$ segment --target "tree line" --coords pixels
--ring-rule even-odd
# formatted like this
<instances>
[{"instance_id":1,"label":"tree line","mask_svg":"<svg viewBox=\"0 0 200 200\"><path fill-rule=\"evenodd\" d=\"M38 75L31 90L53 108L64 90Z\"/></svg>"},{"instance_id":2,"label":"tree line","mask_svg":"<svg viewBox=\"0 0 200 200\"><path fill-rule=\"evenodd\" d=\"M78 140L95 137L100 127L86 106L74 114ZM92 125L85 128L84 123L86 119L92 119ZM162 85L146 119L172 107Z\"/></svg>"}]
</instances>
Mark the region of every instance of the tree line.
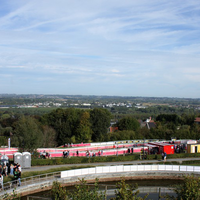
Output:
<instances>
[{"instance_id":1,"label":"tree line","mask_svg":"<svg viewBox=\"0 0 200 200\"><path fill-rule=\"evenodd\" d=\"M39 147L54 147L68 143L72 143L104 141L104 138L107 133L111 118L111 113L105 109L100 108L96 108L91 110L75 109L76 108L63 109L59 108L41 116L37 116L21 115L17 117L13 116L1 118L0 125L1 145L7 144L6 140L9 136L11 139L11 145L20 147L23 150L27 150L32 151Z\"/></svg>"},{"instance_id":2,"label":"tree line","mask_svg":"<svg viewBox=\"0 0 200 200\"><path fill-rule=\"evenodd\" d=\"M115 118L107 109L100 108L88 109L82 109L68 108L66 109L58 108L42 115L27 115L21 114L21 115L13 113L12 114L5 112L0 114L0 145L7 145L7 139L11 137L11 145L19 147L23 150L33 151L35 149L39 147L55 147L69 143L80 143L123 140L148 139L163 139L170 140L171 138L184 139L199 139L200 131L200 126L194 123L194 120L197 116L193 114L183 114L179 115L175 114L159 114L154 118L155 124L155 128L148 129L147 125L142 128L140 122L146 119L137 119L131 116L127 115L120 118L115 121L116 122L113 126L117 127L116 132L109 133L108 129L111 123Z\"/></svg>"}]
</instances>

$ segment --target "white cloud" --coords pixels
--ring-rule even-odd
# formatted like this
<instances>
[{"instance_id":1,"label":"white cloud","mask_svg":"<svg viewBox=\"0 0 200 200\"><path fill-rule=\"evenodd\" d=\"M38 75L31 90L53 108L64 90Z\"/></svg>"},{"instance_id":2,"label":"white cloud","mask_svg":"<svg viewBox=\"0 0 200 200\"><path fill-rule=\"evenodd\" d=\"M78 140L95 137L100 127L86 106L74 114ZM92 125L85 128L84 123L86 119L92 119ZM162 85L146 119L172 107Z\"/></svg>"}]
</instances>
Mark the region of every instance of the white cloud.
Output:
<instances>
[{"instance_id":1,"label":"white cloud","mask_svg":"<svg viewBox=\"0 0 200 200\"><path fill-rule=\"evenodd\" d=\"M31 88L40 83L40 92L48 89L46 85L48 82L53 90L52 93L58 93L55 88L59 88L59 92L66 93L65 86L69 84L69 79L72 88L68 91L73 91L74 84L74 90L89 94L95 91L97 94L106 94L108 82L110 87L119 87L118 93L112 95L118 95L122 94L133 95L131 88L134 84L135 91L139 93L143 91L144 97L147 92L147 86L153 87L152 96L165 96L165 91L169 90L173 95L182 96L182 92L178 93L181 88L189 88L188 97L194 97L198 94L191 94L191 84L194 82L193 88L199 88L199 65L200 41L199 37L200 31L200 2L193 0L162 1L155 0L151 1L147 0L135 1L129 0L123 1L115 0L107 1L103 0L91 1L70 1L58 0L57 2L50 0L38 1L40 0L30 1L20 0L14 3L12 0L8 0L6 4L3 3L0 18L0 35L1 39L0 44L0 75L9 74L15 79L16 85L24 91L28 90L24 85L22 80L27 80L26 85L30 84ZM8 83L7 89L10 87L9 91L15 92ZM0 80L0 85L3 85L2 80ZM58 87L53 86L54 83ZM100 88L97 90L92 88ZM37 92L34 88L33 92Z\"/></svg>"}]
</instances>

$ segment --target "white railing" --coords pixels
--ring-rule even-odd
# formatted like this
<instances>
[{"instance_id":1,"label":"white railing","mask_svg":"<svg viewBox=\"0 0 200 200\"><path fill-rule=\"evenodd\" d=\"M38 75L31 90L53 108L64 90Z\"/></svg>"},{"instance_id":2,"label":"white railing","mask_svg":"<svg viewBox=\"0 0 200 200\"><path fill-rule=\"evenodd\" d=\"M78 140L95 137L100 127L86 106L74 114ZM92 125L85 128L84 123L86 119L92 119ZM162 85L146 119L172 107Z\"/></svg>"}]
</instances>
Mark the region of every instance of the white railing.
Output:
<instances>
[{"instance_id":1,"label":"white railing","mask_svg":"<svg viewBox=\"0 0 200 200\"><path fill-rule=\"evenodd\" d=\"M85 175L97 174L108 173L113 173L132 172L143 172L154 171L159 172L164 171L179 172L183 172L188 173L186 172L200 173L200 167L198 166L192 166L172 165L118 165L116 166L106 166L90 168L79 169L64 171L61 172L61 178L65 178L69 177Z\"/></svg>"}]
</instances>

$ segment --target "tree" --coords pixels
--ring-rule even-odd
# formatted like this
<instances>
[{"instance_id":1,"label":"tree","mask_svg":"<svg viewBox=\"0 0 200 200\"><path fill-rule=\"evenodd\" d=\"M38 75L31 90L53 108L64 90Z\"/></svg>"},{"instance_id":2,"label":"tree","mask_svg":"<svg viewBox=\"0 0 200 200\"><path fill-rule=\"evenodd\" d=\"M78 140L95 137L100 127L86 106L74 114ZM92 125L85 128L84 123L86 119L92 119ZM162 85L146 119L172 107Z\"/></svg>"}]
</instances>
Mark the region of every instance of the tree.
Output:
<instances>
[{"instance_id":1,"label":"tree","mask_svg":"<svg viewBox=\"0 0 200 200\"><path fill-rule=\"evenodd\" d=\"M130 117L125 117L121 119L120 119L118 123L115 125L119 127L117 128L120 130L131 130L135 131L139 129L140 125L138 121L134 118Z\"/></svg>"},{"instance_id":2,"label":"tree","mask_svg":"<svg viewBox=\"0 0 200 200\"><path fill-rule=\"evenodd\" d=\"M60 108L55 110L50 113L45 115L41 118L41 122L54 128L54 129L57 133L57 139L58 145L64 144L68 142L71 142L71 138L74 134L75 136L75 131L77 124L79 110L74 108L64 109L63 109Z\"/></svg>"},{"instance_id":3,"label":"tree","mask_svg":"<svg viewBox=\"0 0 200 200\"><path fill-rule=\"evenodd\" d=\"M65 188L63 188L59 182L55 181L54 180L53 185L51 191L51 195L54 200L68 200L67 194Z\"/></svg>"},{"instance_id":4,"label":"tree","mask_svg":"<svg viewBox=\"0 0 200 200\"><path fill-rule=\"evenodd\" d=\"M58 182L53 182L53 185L51 191L51 196L56 200L69 200L67 199L74 200L104 200L105 198L105 192L99 192L99 188L98 179L96 179L94 186L94 188L89 186L84 179L82 179L79 184L75 185L75 189L71 192L67 192L66 188L62 187L60 183Z\"/></svg>"},{"instance_id":5,"label":"tree","mask_svg":"<svg viewBox=\"0 0 200 200\"><path fill-rule=\"evenodd\" d=\"M100 192L99 193L98 179L96 179L95 183L94 188L92 188L88 185L87 184L85 180L83 178L81 181L80 179L80 184L76 185L75 187L75 191L71 192L69 195L70 199L75 200L104 200L105 198L105 191L104 193Z\"/></svg>"},{"instance_id":6,"label":"tree","mask_svg":"<svg viewBox=\"0 0 200 200\"><path fill-rule=\"evenodd\" d=\"M167 123L172 122L176 125L180 124L181 122L181 118L176 114L161 114L156 117L156 121L159 121L163 123L163 124Z\"/></svg>"},{"instance_id":7,"label":"tree","mask_svg":"<svg viewBox=\"0 0 200 200\"><path fill-rule=\"evenodd\" d=\"M111 114L108 110L100 108L94 108L90 113L90 118L92 126L92 140L95 141L103 141L105 136L106 135L108 131L108 127L110 126Z\"/></svg>"},{"instance_id":8,"label":"tree","mask_svg":"<svg viewBox=\"0 0 200 200\"><path fill-rule=\"evenodd\" d=\"M200 178L196 178L193 176L185 176L183 182L183 184L177 185L175 189L174 190L177 196L176 197L167 195L167 199L180 200L199 200L200 198L200 189L199 191L200 185Z\"/></svg>"},{"instance_id":9,"label":"tree","mask_svg":"<svg viewBox=\"0 0 200 200\"><path fill-rule=\"evenodd\" d=\"M76 132L76 141L79 142L91 142L92 131L91 127L90 118L90 113L86 111L82 111L84 112L80 113L80 117L79 118L77 127Z\"/></svg>"},{"instance_id":10,"label":"tree","mask_svg":"<svg viewBox=\"0 0 200 200\"><path fill-rule=\"evenodd\" d=\"M56 147L57 145L57 141L56 143L57 136L56 132L53 128L46 125L47 126L44 126L42 127L43 131L43 140L42 147L46 148L49 147Z\"/></svg>"},{"instance_id":11,"label":"tree","mask_svg":"<svg viewBox=\"0 0 200 200\"><path fill-rule=\"evenodd\" d=\"M117 131L110 133L109 134L108 140L110 141L125 140L131 140L138 139L140 138L136 137L136 135L134 131L129 130L126 130L122 131Z\"/></svg>"},{"instance_id":12,"label":"tree","mask_svg":"<svg viewBox=\"0 0 200 200\"><path fill-rule=\"evenodd\" d=\"M138 197L139 191L135 189L139 188L138 187L137 185L126 184L124 179L122 179L121 182L120 182L116 184L117 190L115 190L115 197L111 199L114 200L142 200L146 199L148 195L146 195L143 199L142 197Z\"/></svg>"},{"instance_id":13,"label":"tree","mask_svg":"<svg viewBox=\"0 0 200 200\"><path fill-rule=\"evenodd\" d=\"M18 140L18 145L23 151L27 150L32 152L39 147L40 147L43 137L42 133L38 124L36 120L30 117L25 117L23 116L20 120L16 122L15 127L14 133Z\"/></svg>"}]
</instances>

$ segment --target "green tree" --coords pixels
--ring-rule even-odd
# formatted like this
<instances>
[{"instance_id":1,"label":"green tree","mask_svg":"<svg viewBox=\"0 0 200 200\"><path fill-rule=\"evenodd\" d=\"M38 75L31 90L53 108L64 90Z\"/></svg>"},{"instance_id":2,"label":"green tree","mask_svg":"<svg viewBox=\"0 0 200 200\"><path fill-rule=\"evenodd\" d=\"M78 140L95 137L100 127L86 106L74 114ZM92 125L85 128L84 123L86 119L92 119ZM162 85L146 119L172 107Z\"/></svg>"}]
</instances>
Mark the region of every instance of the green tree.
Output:
<instances>
[{"instance_id":1,"label":"green tree","mask_svg":"<svg viewBox=\"0 0 200 200\"><path fill-rule=\"evenodd\" d=\"M67 199L74 200L105 200L105 192L99 192L99 188L98 179L96 179L94 186L94 187L89 186L84 179L82 179L79 184L75 185L75 189L71 192L68 192L66 188L62 187L60 183L58 182L53 182L53 185L51 191L51 195L53 199L58 200L69 200Z\"/></svg>"},{"instance_id":2,"label":"green tree","mask_svg":"<svg viewBox=\"0 0 200 200\"><path fill-rule=\"evenodd\" d=\"M108 131L108 127L110 126L111 114L108 110L100 108L94 108L90 113L90 118L92 126L92 140L95 141L103 141Z\"/></svg>"},{"instance_id":3,"label":"green tree","mask_svg":"<svg viewBox=\"0 0 200 200\"><path fill-rule=\"evenodd\" d=\"M199 191L200 185L200 178L197 178L193 176L185 176L182 184L176 186L176 188L174 190L177 196L176 197L167 195L167 199L180 200L200 200L200 189Z\"/></svg>"},{"instance_id":4,"label":"green tree","mask_svg":"<svg viewBox=\"0 0 200 200\"><path fill-rule=\"evenodd\" d=\"M56 147L57 145L57 141L56 143L57 136L56 132L53 128L46 125L47 126L43 126L42 128L43 134L43 140L42 147L46 148L51 147Z\"/></svg>"},{"instance_id":5,"label":"green tree","mask_svg":"<svg viewBox=\"0 0 200 200\"><path fill-rule=\"evenodd\" d=\"M77 127L76 132L76 141L79 142L91 142L92 131L91 127L90 118L90 113L86 111L82 111L84 112L80 113L80 117L79 118Z\"/></svg>"},{"instance_id":6,"label":"green tree","mask_svg":"<svg viewBox=\"0 0 200 200\"><path fill-rule=\"evenodd\" d=\"M80 179L80 184L76 185L75 187L75 191L71 192L69 195L70 199L75 200L105 200L105 193L99 192L99 188L98 179L96 179L95 183L94 188L92 188L88 185L87 184L85 180L83 178L81 181Z\"/></svg>"},{"instance_id":7,"label":"green tree","mask_svg":"<svg viewBox=\"0 0 200 200\"><path fill-rule=\"evenodd\" d=\"M56 181L54 181L53 184L51 191L51 197L55 200L68 200L66 189L62 187L60 183Z\"/></svg>"},{"instance_id":8,"label":"green tree","mask_svg":"<svg viewBox=\"0 0 200 200\"><path fill-rule=\"evenodd\" d=\"M122 179L121 182L120 182L116 184L117 190L115 190L115 197L111 199L114 200L142 200L146 199L148 195L147 195L143 198L138 196L139 194L139 190L137 190L138 187L136 183L136 185L126 184L124 179Z\"/></svg>"},{"instance_id":9,"label":"green tree","mask_svg":"<svg viewBox=\"0 0 200 200\"><path fill-rule=\"evenodd\" d=\"M180 124L181 122L181 118L176 114L161 114L156 117L156 121L159 121L163 123L163 124L167 123L172 122L176 125Z\"/></svg>"},{"instance_id":10,"label":"green tree","mask_svg":"<svg viewBox=\"0 0 200 200\"><path fill-rule=\"evenodd\" d=\"M57 109L48 114L44 115L41 119L41 123L46 124L53 127L57 134L57 139L58 145L64 144L68 142L71 142L71 138L74 134L75 136L75 131L77 124L79 109L70 108L68 109L64 109L58 108L60 109Z\"/></svg>"},{"instance_id":11,"label":"green tree","mask_svg":"<svg viewBox=\"0 0 200 200\"><path fill-rule=\"evenodd\" d=\"M119 130L131 130L135 131L139 129L140 125L138 121L137 120L137 119L130 117L125 117L121 119L120 119L118 123L115 125L118 126Z\"/></svg>"},{"instance_id":12,"label":"green tree","mask_svg":"<svg viewBox=\"0 0 200 200\"><path fill-rule=\"evenodd\" d=\"M112 133L109 133L109 135L108 140L110 141L125 140L130 140L139 139L138 137L137 139L135 132L131 130L126 130L122 131L116 131Z\"/></svg>"},{"instance_id":13,"label":"green tree","mask_svg":"<svg viewBox=\"0 0 200 200\"><path fill-rule=\"evenodd\" d=\"M15 131L14 129L15 136L18 140L18 146L24 151L26 150L31 152L40 147L41 143L43 139L43 135L41 131L37 121L34 118L30 117L25 117L23 116L20 120L16 122L15 127Z\"/></svg>"}]
</instances>

